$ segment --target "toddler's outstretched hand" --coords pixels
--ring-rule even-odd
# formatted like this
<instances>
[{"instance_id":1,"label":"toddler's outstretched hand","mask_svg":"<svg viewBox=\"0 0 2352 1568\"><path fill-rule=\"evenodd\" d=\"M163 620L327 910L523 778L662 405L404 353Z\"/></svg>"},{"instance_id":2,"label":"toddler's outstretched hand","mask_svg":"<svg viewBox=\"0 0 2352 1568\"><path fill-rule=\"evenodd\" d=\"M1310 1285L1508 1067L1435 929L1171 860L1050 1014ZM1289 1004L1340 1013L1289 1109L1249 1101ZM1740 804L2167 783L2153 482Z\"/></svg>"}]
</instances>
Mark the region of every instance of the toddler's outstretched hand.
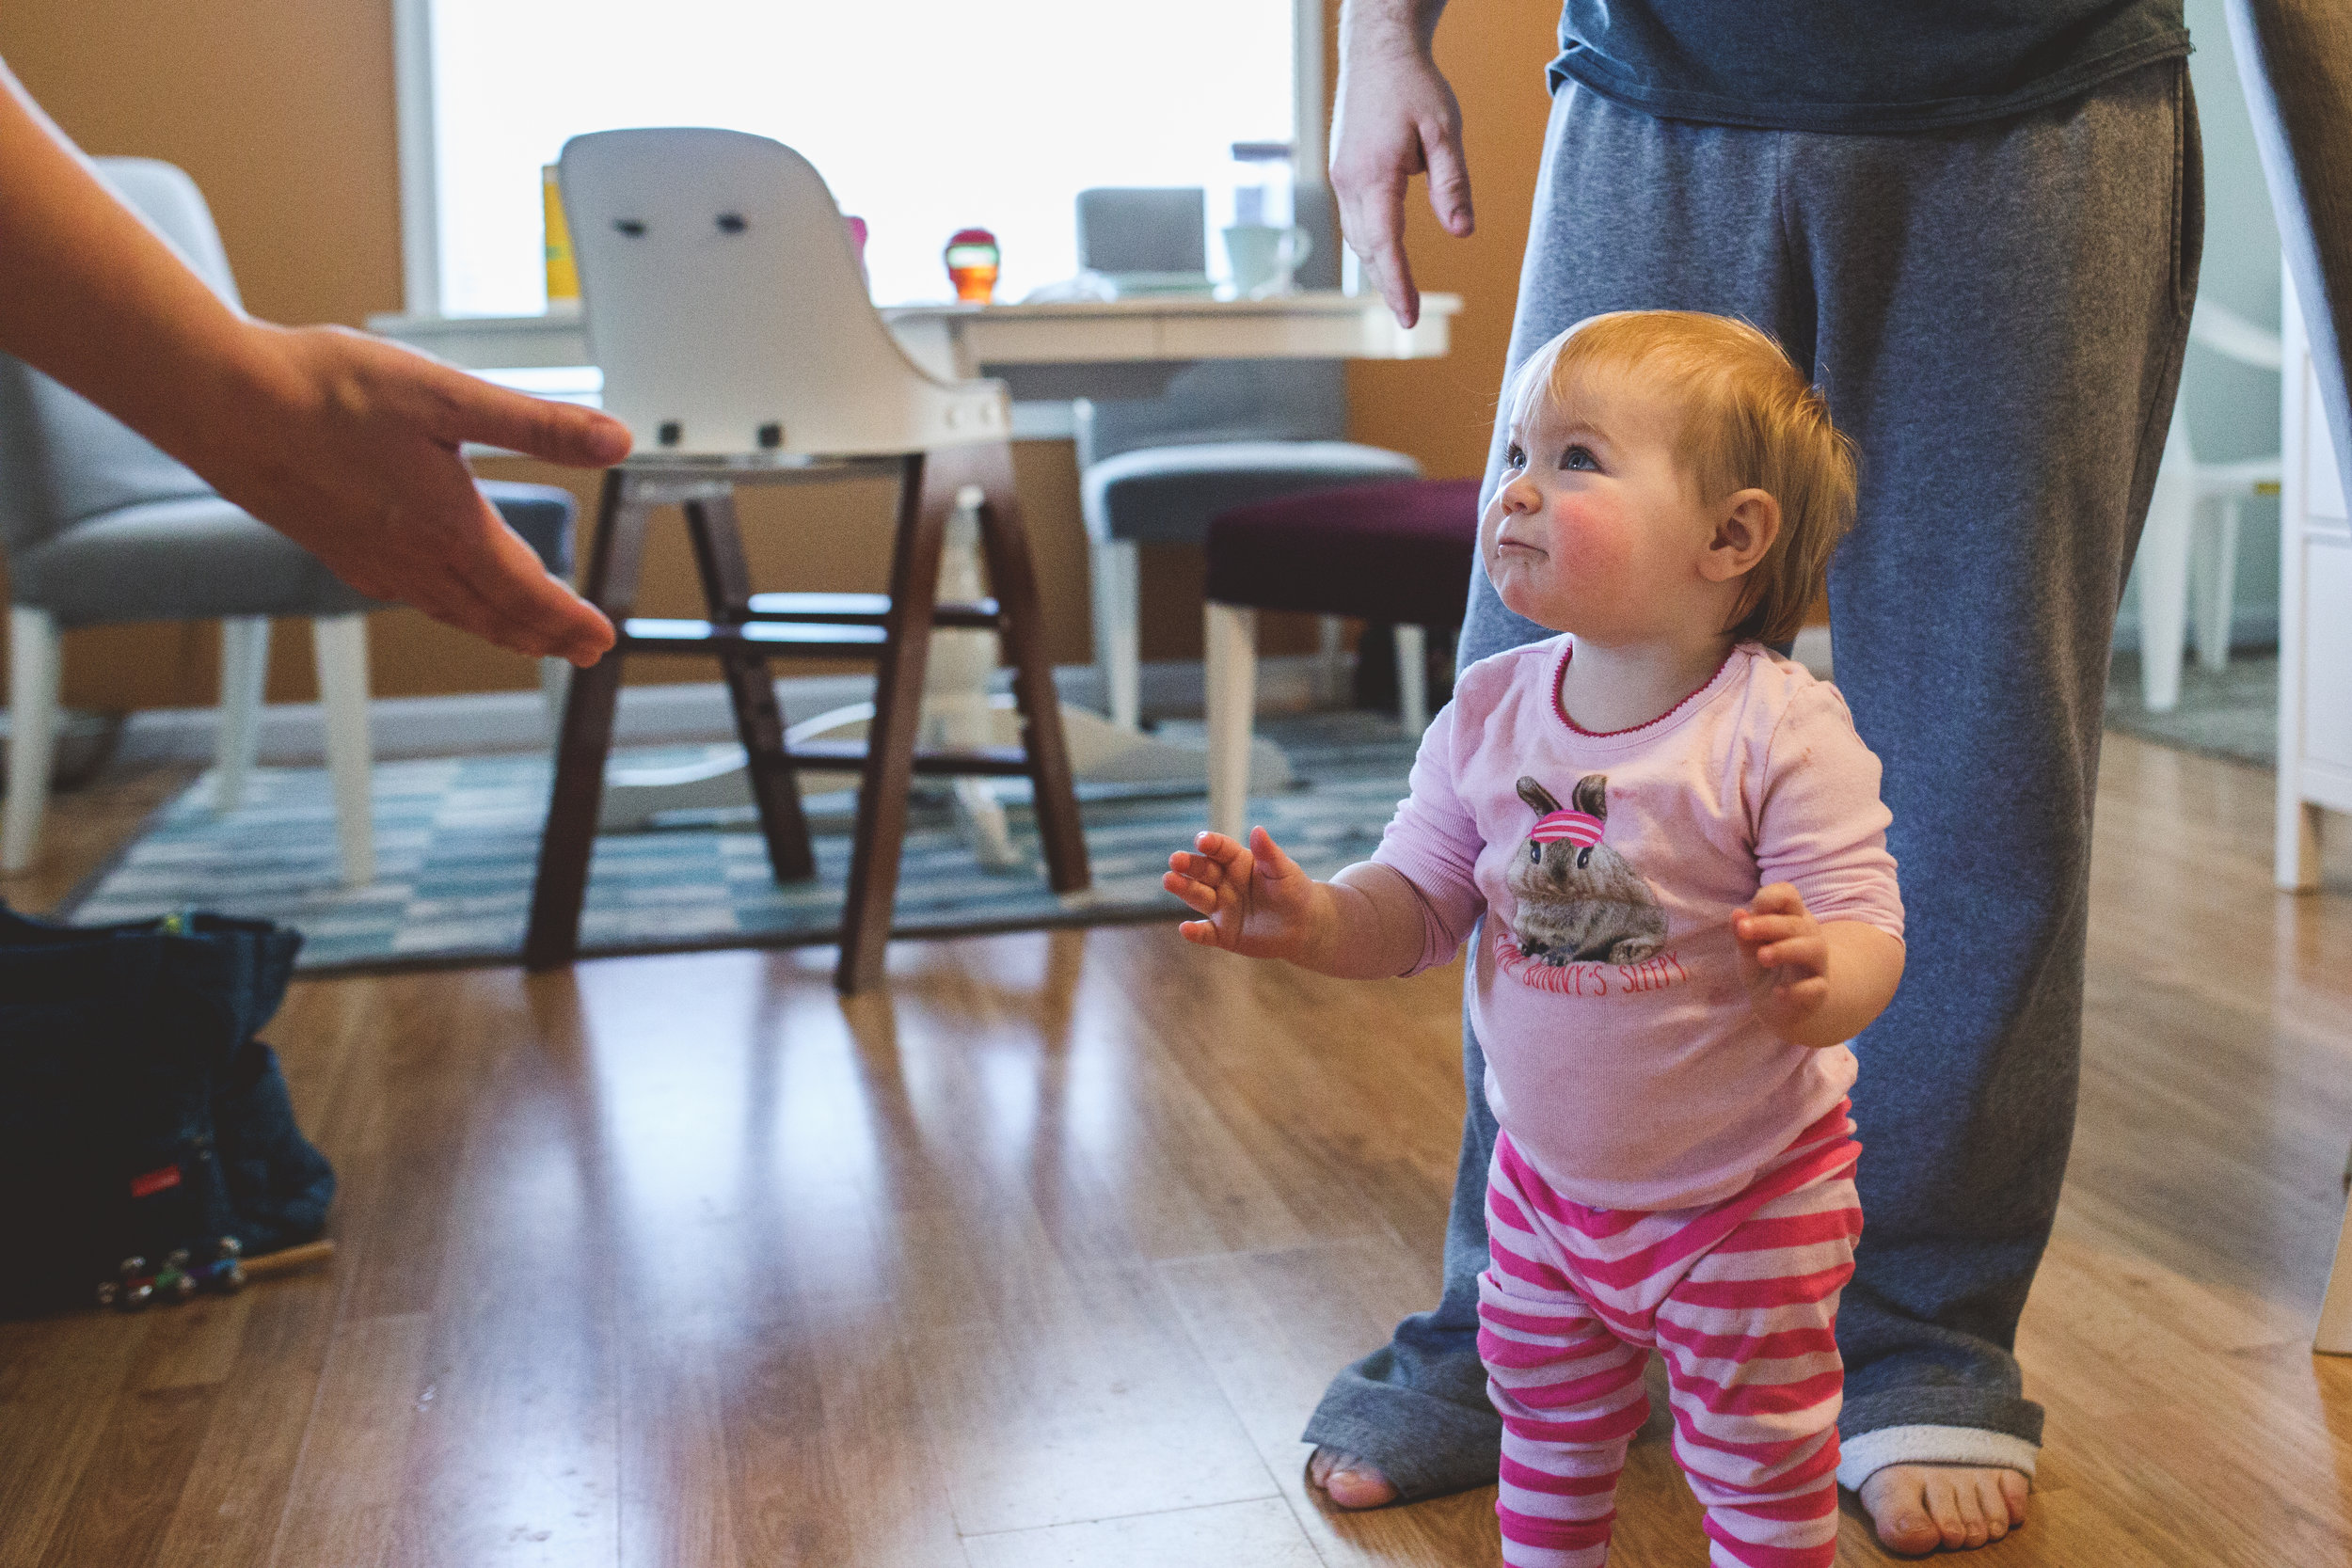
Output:
<instances>
[{"instance_id":1,"label":"toddler's outstretched hand","mask_svg":"<svg viewBox=\"0 0 2352 1568\"><path fill-rule=\"evenodd\" d=\"M1732 927L1753 1007L1757 1020L1785 1038L1796 1038L1830 998L1829 942L1794 886L1783 881L1761 888L1747 910L1733 913Z\"/></svg>"},{"instance_id":2,"label":"toddler's outstretched hand","mask_svg":"<svg viewBox=\"0 0 2352 1568\"><path fill-rule=\"evenodd\" d=\"M1197 852L1172 853L1163 886L1205 918L1182 924L1179 934L1197 944L1216 946L1243 956L1300 960L1311 951L1328 914L1327 888L1310 877L1281 850L1263 827L1252 830L1248 846L1218 833L1204 832L1196 839Z\"/></svg>"}]
</instances>

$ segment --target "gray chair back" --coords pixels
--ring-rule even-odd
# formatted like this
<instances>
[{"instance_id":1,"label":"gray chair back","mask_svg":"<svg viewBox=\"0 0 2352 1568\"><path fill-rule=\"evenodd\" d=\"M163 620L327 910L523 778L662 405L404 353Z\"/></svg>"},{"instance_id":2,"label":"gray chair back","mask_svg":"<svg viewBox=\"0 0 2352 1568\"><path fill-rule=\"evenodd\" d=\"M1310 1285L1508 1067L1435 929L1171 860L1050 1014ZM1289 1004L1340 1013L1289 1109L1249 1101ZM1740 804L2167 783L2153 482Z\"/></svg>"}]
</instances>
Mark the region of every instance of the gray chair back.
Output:
<instances>
[{"instance_id":1,"label":"gray chair back","mask_svg":"<svg viewBox=\"0 0 2352 1568\"><path fill-rule=\"evenodd\" d=\"M1338 360L1284 359L1200 361L1179 372L1157 399L1082 401L1076 407L1075 435L1080 467L1137 449L1243 440L1344 440L1347 417L1343 364ZM1199 269L1204 250L1204 207L1197 189L1091 190L1079 193L1081 265L1101 271L1174 272ZM1336 285L1336 261L1313 194L1321 187L1300 187L1298 221L1314 235L1314 248L1300 281L1311 288ZM1121 267L1104 267L1093 259L1098 252L1118 258ZM1190 230L1174 218L1184 211L1195 215Z\"/></svg>"},{"instance_id":2,"label":"gray chair back","mask_svg":"<svg viewBox=\"0 0 2352 1568\"><path fill-rule=\"evenodd\" d=\"M1081 268L1106 275L1205 274L1207 270L1205 193L1201 187L1120 188L1101 187L1080 191L1076 199L1078 253Z\"/></svg>"},{"instance_id":3,"label":"gray chair back","mask_svg":"<svg viewBox=\"0 0 2352 1568\"><path fill-rule=\"evenodd\" d=\"M0 356L0 543L12 552L27 550L89 518L140 503L211 495L205 482L117 420L51 378L8 356ZM241 304L209 207L192 180L174 166L143 158L97 159L99 176L164 236L223 299Z\"/></svg>"}]
</instances>

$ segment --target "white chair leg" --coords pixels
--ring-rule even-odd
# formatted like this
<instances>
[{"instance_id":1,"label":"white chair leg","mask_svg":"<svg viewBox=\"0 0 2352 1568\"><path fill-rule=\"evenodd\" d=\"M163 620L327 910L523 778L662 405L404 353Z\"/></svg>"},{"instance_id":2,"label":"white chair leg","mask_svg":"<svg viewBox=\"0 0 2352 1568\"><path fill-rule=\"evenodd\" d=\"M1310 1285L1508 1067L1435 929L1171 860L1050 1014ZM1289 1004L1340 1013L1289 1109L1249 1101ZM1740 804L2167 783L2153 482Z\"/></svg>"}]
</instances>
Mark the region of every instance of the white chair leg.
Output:
<instances>
[{"instance_id":1,"label":"white chair leg","mask_svg":"<svg viewBox=\"0 0 2352 1568\"><path fill-rule=\"evenodd\" d=\"M8 786L4 824L0 824L0 869L12 874L29 869L37 855L54 760L60 687L60 638L55 620L45 611L20 606L11 609L9 626L10 681Z\"/></svg>"},{"instance_id":2,"label":"white chair leg","mask_svg":"<svg viewBox=\"0 0 2352 1568\"><path fill-rule=\"evenodd\" d=\"M1399 624L1391 627L1396 665L1401 726L1407 736L1418 738L1429 724L1426 664L1425 630L1421 626Z\"/></svg>"},{"instance_id":3,"label":"white chair leg","mask_svg":"<svg viewBox=\"0 0 2352 1568\"><path fill-rule=\"evenodd\" d=\"M1139 628L1139 546L1125 541L1096 541L1091 543L1093 613L1097 662L1104 686L1107 713L1114 725L1132 731L1140 727Z\"/></svg>"},{"instance_id":4,"label":"white chair leg","mask_svg":"<svg viewBox=\"0 0 2352 1568\"><path fill-rule=\"evenodd\" d=\"M2338 1241L2312 1346L2315 1353L2330 1354L2352 1354L2352 1207L2347 1210Z\"/></svg>"},{"instance_id":5,"label":"white chair leg","mask_svg":"<svg viewBox=\"0 0 2352 1568\"><path fill-rule=\"evenodd\" d=\"M1254 715L1255 677L1255 610L1211 602L1205 606L1204 619L1209 800L1209 821L1211 830L1239 839L1247 832L1248 791Z\"/></svg>"},{"instance_id":6,"label":"white chair leg","mask_svg":"<svg viewBox=\"0 0 2352 1568\"><path fill-rule=\"evenodd\" d=\"M2188 646L2194 648L2201 664L2207 649L2215 597L2214 589L2217 570L2215 529L2205 526L2212 520L2201 499L2191 523L2187 588Z\"/></svg>"},{"instance_id":7,"label":"white chair leg","mask_svg":"<svg viewBox=\"0 0 2352 1568\"><path fill-rule=\"evenodd\" d=\"M1345 677L1345 658L1343 646L1344 620L1340 616L1327 615L1319 618L1318 629L1317 704L1323 706L1336 706L1342 705Z\"/></svg>"},{"instance_id":8,"label":"white chair leg","mask_svg":"<svg viewBox=\"0 0 2352 1568\"><path fill-rule=\"evenodd\" d=\"M2229 660L2241 505L2237 497L2224 496L2218 502L2219 522L2215 531L2203 586L2206 596L2201 607L2202 617L2198 639L2199 662L2209 671L2226 670Z\"/></svg>"},{"instance_id":9,"label":"white chair leg","mask_svg":"<svg viewBox=\"0 0 2352 1568\"><path fill-rule=\"evenodd\" d=\"M2183 411L2177 405L2139 548L2140 628L2143 705L2151 712L2169 712L2178 705L2181 665L2186 630L2187 569L2195 508L2195 492Z\"/></svg>"},{"instance_id":10,"label":"white chair leg","mask_svg":"<svg viewBox=\"0 0 2352 1568\"><path fill-rule=\"evenodd\" d=\"M539 682L546 721L547 745L551 752L560 743L572 667L566 659L549 657L539 659Z\"/></svg>"},{"instance_id":11,"label":"white chair leg","mask_svg":"<svg viewBox=\"0 0 2352 1568\"><path fill-rule=\"evenodd\" d=\"M2298 799L2292 784L2282 784L2274 854L2274 885L2283 892L2315 891L2321 881L2323 807Z\"/></svg>"},{"instance_id":12,"label":"white chair leg","mask_svg":"<svg viewBox=\"0 0 2352 1568\"><path fill-rule=\"evenodd\" d=\"M360 886L374 879L371 800L372 752L367 706L369 687L365 616L354 614L312 620L312 634L317 677L325 721L327 762L333 790L343 878L346 885Z\"/></svg>"},{"instance_id":13,"label":"white chair leg","mask_svg":"<svg viewBox=\"0 0 2352 1568\"><path fill-rule=\"evenodd\" d=\"M257 752L259 723L266 679L271 624L266 617L226 618L221 625L221 686L213 802L215 811L228 812L241 804Z\"/></svg>"}]
</instances>

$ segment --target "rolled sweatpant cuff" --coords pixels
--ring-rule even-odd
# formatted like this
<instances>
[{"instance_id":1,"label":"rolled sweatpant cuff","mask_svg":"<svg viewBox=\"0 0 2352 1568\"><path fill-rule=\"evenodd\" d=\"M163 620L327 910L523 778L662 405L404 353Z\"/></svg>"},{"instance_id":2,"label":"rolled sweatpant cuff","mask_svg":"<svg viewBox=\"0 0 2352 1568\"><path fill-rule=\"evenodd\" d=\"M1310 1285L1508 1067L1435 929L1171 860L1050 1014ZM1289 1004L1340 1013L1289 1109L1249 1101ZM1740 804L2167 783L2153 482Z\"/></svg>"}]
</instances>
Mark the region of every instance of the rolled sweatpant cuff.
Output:
<instances>
[{"instance_id":1,"label":"rolled sweatpant cuff","mask_svg":"<svg viewBox=\"0 0 2352 1568\"><path fill-rule=\"evenodd\" d=\"M2033 1480L2040 1445L2010 1433L1963 1426L1910 1425L1881 1428L1841 1440L1837 1481L1843 1486L1856 1491L1877 1471L1894 1465L1957 1465L2014 1469Z\"/></svg>"},{"instance_id":2,"label":"rolled sweatpant cuff","mask_svg":"<svg viewBox=\"0 0 2352 1568\"><path fill-rule=\"evenodd\" d=\"M1406 1388L1352 1380L1333 1387L1311 1419L1301 1438L1308 1443L1360 1457L1379 1470L1399 1492L1400 1500L1412 1501L1495 1484L1500 1463L1501 1421L1490 1406L1476 1410Z\"/></svg>"}]
</instances>

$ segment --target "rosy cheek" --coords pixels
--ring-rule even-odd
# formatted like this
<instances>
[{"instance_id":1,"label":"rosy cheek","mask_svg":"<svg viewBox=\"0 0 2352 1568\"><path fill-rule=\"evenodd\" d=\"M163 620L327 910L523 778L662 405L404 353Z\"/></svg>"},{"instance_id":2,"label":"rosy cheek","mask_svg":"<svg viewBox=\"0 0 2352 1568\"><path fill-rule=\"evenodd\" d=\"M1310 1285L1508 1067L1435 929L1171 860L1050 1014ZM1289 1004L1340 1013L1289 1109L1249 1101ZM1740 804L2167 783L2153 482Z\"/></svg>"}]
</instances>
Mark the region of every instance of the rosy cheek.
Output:
<instances>
[{"instance_id":1,"label":"rosy cheek","mask_svg":"<svg viewBox=\"0 0 2352 1568\"><path fill-rule=\"evenodd\" d=\"M1554 558L1563 570L1578 578L1611 578L1621 575L1632 559L1634 540L1626 521L1602 506L1587 504L1563 508L1554 520Z\"/></svg>"}]
</instances>

